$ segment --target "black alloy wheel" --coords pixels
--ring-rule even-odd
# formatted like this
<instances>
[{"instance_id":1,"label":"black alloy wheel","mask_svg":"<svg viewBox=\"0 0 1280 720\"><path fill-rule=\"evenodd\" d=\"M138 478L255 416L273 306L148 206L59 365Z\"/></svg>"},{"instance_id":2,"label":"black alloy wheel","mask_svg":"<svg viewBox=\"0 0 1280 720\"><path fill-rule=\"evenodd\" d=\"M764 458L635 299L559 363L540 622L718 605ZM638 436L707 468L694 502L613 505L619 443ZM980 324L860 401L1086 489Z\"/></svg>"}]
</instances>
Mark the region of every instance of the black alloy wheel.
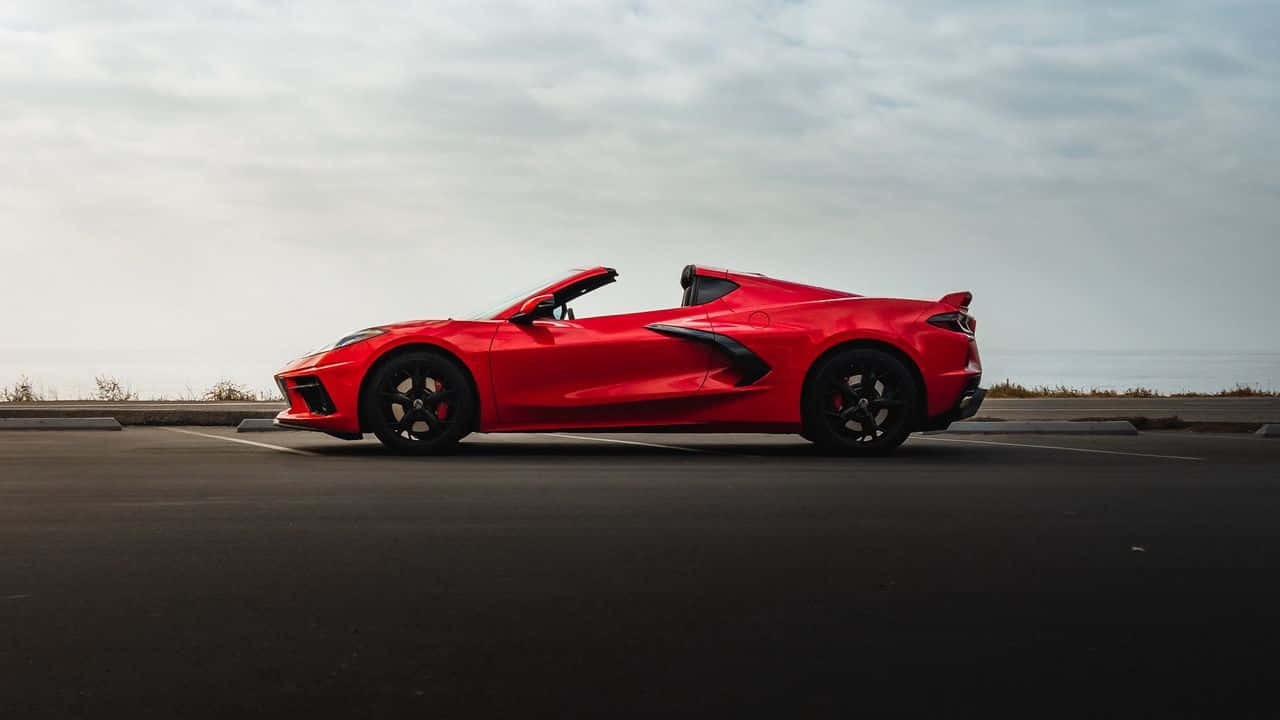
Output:
<instances>
[{"instance_id":1,"label":"black alloy wheel","mask_svg":"<svg viewBox=\"0 0 1280 720\"><path fill-rule=\"evenodd\" d=\"M414 454L436 454L448 451L471 430L476 411L473 392L466 374L453 360L437 353L426 351L416 351L394 357L377 368L365 387L362 405L368 428L389 448L398 452Z\"/></svg>"},{"instance_id":2,"label":"black alloy wheel","mask_svg":"<svg viewBox=\"0 0 1280 720\"><path fill-rule=\"evenodd\" d=\"M852 349L839 352L824 360L812 375L804 393L803 404L804 436L824 448L850 454L871 455L888 453L903 443L912 430L919 415L919 391L913 376L900 360L888 353L873 349Z\"/></svg>"}]
</instances>

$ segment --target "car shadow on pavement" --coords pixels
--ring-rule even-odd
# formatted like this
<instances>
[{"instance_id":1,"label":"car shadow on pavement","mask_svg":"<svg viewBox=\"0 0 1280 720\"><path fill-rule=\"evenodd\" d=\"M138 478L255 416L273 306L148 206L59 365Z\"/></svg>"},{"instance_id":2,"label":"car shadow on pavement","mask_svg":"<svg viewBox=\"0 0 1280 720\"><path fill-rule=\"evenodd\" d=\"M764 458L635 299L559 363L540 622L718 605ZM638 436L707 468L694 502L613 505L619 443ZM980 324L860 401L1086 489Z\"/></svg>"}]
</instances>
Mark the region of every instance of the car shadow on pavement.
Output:
<instances>
[{"instance_id":1,"label":"car shadow on pavement","mask_svg":"<svg viewBox=\"0 0 1280 720\"><path fill-rule=\"evenodd\" d=\"M826 451L805 442L789 443L681 444L664 447L656 441L653 445L637 445L610 442L500 441L479 439L462 441L452 453L436 456L418 456L395 454L377 443L369 442L305 446L308 452L329 457L354 457L399 460L416 458L425 461L468 458L598 458L639 459L643 458L684 459L692 461L725 460L746 461L773 458L839 460L858 463L890 462L907 458L919 460L950 460L958 457L988 455L991 450L965 447L909 444L899 448L890 456L854 457Z\"/></svg>"}]
</instances>

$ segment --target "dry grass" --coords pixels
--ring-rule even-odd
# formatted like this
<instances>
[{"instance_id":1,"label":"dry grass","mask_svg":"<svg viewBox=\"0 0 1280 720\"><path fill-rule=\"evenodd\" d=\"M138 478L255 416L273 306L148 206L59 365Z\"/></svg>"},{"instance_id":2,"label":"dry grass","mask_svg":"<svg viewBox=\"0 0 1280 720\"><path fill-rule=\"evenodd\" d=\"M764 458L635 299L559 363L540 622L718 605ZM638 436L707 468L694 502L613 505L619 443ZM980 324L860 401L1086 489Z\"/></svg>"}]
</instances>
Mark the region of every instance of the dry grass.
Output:
<instances>
[{"instance_id":1,"label":"dry grass","mask_svg":"<svg viewBox=\"0 0 1280 720\"><path fill-rule=\"evenodd\" d=\"M283 403L284 399L278 390L273 388L274 389L260 391L257 393L259 401L268 402L276 402Z\"/></svg>"},{"instance_id":2,"label":"dry grass","mask_svg":"<svg viewBox=\"0 0 1280 720\"><path fill-rule=\"evenodd\" d=\"M1223 390L1210 394L1188 393L1174 393L1171 397L1259 397L1280 397L1280 391L1274 391L1264 390L1245 385L1236 385L1234 388Z\"/></svg>"},{"instance_id":3,"label":"dry grass","mask_svg":"<svg viewBox=\"0 0 1280 720\"><path fill-rule=\"evenodd\" d=\"M198 402L202 400L202 396L193 389L190 385L186 385L183 393L171 397L167 394L154 395L151 399L154 401L169 402Z\"/></svg>"},{"instance_id":4,"label":"dry grass","mask_svg":"<svg viewBox=\"0 0 1280 720\"><path fill-rule=\"evenodd\" d=\"M1198 397L1280 397L1280 392L1263 390L1249 386L1239 385L1232 389L1219 391L1215 393L1176 393L1167 395L1149 388L1141 387L1130 388L1123 391L1095 388L1087 390L1060 385L1056 386L1037 386L1029 387L1006 380L989 387L987 398L1150 398L1173 397L1177 398Z\"/></svg>"}]
</instances>

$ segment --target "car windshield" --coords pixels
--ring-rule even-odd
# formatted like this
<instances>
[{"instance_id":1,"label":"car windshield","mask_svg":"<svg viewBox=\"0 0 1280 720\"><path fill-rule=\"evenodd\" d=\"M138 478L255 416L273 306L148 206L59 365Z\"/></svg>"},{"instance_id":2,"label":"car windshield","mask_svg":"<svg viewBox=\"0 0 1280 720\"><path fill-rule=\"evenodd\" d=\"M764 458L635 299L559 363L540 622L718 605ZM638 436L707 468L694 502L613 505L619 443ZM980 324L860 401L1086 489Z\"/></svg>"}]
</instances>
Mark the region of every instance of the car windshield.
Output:
<instances>
[{"instance_id":1,"label":"car windshield","mask_svg":"<svg viewBox=\"0 0 1280 720\"><path fill-rule=\"evenodd\" d=\"M506 297L499 302L487 306L483 311L471 314L462 315L462 319L471 320L487 320L494 319L496 315L521 300L531 296L539 291L551 286L580 271L574 270L572 271L562 272L541 282L528 287L524 290Z\"/></svg>"}]
</instances>

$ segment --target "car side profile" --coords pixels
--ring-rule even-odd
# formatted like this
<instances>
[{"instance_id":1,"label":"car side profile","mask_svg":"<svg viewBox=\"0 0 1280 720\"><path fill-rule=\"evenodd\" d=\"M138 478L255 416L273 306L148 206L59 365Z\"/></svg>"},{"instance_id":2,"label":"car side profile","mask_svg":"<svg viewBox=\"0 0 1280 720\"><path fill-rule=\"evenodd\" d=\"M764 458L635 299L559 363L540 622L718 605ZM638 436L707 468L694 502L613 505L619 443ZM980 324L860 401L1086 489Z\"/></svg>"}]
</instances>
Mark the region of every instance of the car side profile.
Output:
<instances>
[{"instance_id":1,"label":"car side profile","mask_svg":"<svg viewBox=\"0 0 1280 720\"><path fill-rule=\"evenodd\" d=\"M853 454L885 454L900 445L912 431L940 429L976 413L985 394L968 292L953 293L933 301L868 297L717 268L689 265L681 272L682 300L676 308L577 319L572 305L585 294L614 282L619 274L607 266L575 270L470 319L418 320L363 329L289 364L275 378L289 406L276 417L276 424L355 440L370 432L394 452L425 454L446 452L470 432L646 431L798 433L827 450Z\"/></svg>"}]
</instances>

